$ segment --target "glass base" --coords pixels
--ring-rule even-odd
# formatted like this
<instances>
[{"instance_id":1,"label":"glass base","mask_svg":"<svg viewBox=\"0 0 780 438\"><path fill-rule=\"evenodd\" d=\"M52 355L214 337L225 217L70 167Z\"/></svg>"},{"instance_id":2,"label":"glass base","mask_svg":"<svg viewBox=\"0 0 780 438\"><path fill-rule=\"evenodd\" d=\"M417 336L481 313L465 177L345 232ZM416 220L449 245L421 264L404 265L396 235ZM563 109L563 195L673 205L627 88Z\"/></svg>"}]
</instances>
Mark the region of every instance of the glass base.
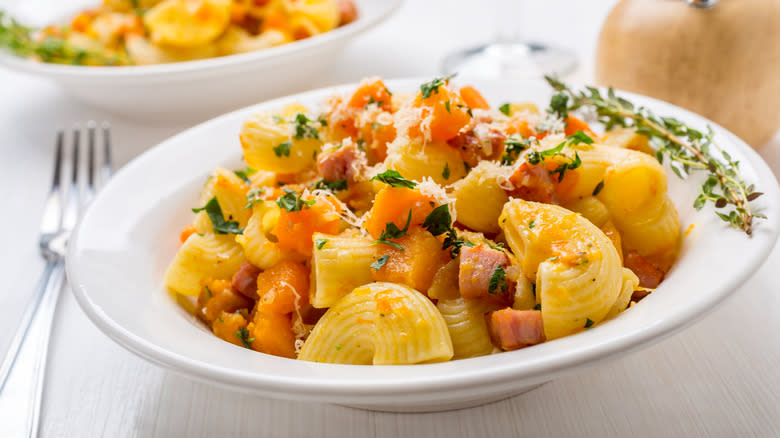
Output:
<instances>
[{"instance_id":1,"label":"glass base","mask_svg":"<svg viewBox=\"0 0 780 438\"><path fill-rule=\"evenodd\" d=\"M449 55L443 60L442 69L445 74L457 73L464 76L494 79L516 79L539 78L545 75L551 75L563 76L574 71L577 65L577 59L574 53L568 49L542 44L530 43L492 43L456 52Z\"/></svg>"}]
</instances>

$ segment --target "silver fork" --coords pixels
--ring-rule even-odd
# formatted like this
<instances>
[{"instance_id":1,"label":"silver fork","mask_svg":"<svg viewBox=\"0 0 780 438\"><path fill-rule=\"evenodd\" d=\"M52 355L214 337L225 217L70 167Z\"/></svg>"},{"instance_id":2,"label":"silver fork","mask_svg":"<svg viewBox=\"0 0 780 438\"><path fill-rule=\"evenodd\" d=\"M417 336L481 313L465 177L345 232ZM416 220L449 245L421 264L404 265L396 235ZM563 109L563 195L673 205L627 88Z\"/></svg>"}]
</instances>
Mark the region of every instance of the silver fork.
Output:
<instances>
[{"instance_id":1,"label":"silver fork","mask_svg":"<svg viewBox=\"0 0 780 438\"><path fill-rule=\"evenodd\" d=\"M74 125L72 132L72 145L69 182L65 188L62 180L64 169L66 136L64 130L59 131L56 138L54 168L52 183L45 205L41 225L39 241L40 252L46 263L44 270L31 299L24 311L21 323L15 334L5 358L0 366L0 399L18 414L21 407L17 402L28 402L25 413L13 416L16 421L24 421L17 433L24 431L28 437L37 437L49 340L57 302L64 283L64 258L68 240L82 210L95 194L97 185L95 169L96 165L96 132L98 128L95 122L89 121L86 126L87 140L87 163L85 189L82 196L80 185L84 172L80 172L81 127ZM105 183L112 173L110 132L108 124L104 123L101 128L103 140L103 156L100 179L100 184ZM8 436L0 427L0 436Z\"/></svg>"}]
</instances>

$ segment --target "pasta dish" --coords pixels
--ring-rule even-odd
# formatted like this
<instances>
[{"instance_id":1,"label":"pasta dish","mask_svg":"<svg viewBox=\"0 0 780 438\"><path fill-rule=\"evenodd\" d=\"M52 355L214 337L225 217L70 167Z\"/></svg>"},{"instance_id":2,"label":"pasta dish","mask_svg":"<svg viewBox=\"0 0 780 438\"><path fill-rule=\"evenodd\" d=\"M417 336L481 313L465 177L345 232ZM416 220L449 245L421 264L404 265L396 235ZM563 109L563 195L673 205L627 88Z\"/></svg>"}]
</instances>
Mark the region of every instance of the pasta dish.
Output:
<instances>
[{"instance_id":1,"label":"pasta dish","mask_svg":"<svg viewBox=\"0 0 780 438\"><path fill-rule=\"evenodd\" d=\"M666 173L644 137L631 127L611 126L602 135L583 120L555 110L560 104L554 96L547 111L523 101L488 103L475 87L454 85L449 78L436 78L409 95L388 89L380 78L368 78L346 95L334 95L317 110L297 104L250 116L239 130L245 168L232 171L218 166L207 177L191 223L180 232L181 246L165 272L165 285L222 340L263 353L309 361L350 364L419 364L467 358L527 347L588 330L619 315L658 287L678 255L681 237L677 210L668 196Z\"/></svg>"},{"instance_id":2,"label":"pasta dish","mask_svg":"<svg viewBox=\"0 0 780 438\"><path fill-rule=\"evenodd\" d=\"M35 31L20 25L0 12L0 45L19 55L46 62L81 65L147 65L194 60L256 51L303 39L329 31L353 21L357 18L358 12L351 0L105 0L101 6L79 13L66 25L54 25Z\"/></svg>"}]
</instances>

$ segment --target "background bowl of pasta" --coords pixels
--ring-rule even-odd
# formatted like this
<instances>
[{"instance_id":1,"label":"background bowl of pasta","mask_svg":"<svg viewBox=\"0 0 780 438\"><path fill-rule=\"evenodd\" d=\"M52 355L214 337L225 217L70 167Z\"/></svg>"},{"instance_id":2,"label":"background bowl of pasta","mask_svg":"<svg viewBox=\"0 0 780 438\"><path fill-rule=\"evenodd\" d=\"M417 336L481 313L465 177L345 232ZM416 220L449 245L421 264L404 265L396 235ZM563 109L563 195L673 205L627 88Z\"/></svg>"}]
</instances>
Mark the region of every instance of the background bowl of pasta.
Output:
<instances>
[{"instance_id":1,"label":"background bowl of pasta","mask_svg":"<svg viewBox=\"0 0 780 438\"><path fill-rule=\"evenodd\" d=\"M668 170L668 194L678 211L682 241L679 256L656 291L608 321L584 328L564 337L512 351L438 363L369 366L308 362L264 354L221 340L181 305L181 300L165 288L166 269L178 250L178 232L191 221L191 207L201 207L198 195L212 169L218 165L230 169L245 169L238 135L245 121L260 111L277 111L298 103L314 109L331 95L354 92L356 84L304 93L252 106L220 117L183 132L141 155L117 174L88 208L69 247L67 270L77 300L90 319L113 340L143 358L184 375L263 396L297 400L334 403L379 410L419 412L461 408L497 400L526 391L552 379L647 346L695 322L722 301L758 268L775 243L780 229L780 188L770 169L750 147L729 132L699 116L669 104L641 96L621 93L635 104L695 126L711 125L718 143L739 165L745 181L758 187L765 194L751 203L756 212L767 216L754 224L752 238L717 217L709 205L698 211L693 206L704 178L693 174L683 181ZM495 109L504 102L532 102L546 108L553 92L543 81L513 81L455 80L459 85L473 84ZM387 88L398 94L419 92L424 79L386 81ZM442 163L427 162L440 174Z\"/></svg>"},{"instance_id":2,"label":"background bowl of pasta","mask_svg":"<svg viewBox=\"0 0 780 438\"><path fill-rule=\"evenodd\" d=\"M57 64L22 58L0 48L0 63L7 68L47 78L59 84L65 92L84 102L130 118L147 121L161 120L178 121L202 120L239 107L300 90L300 84L305 84L318 75L349 41L388 18L401 4L402 0L354 0L358 16L354 22L292 42L275 41L282 33L272 32L271 37L258 36L256 42L237 30L221 34L212 41L195 49L182 49L174 54L160 51L144 39L134 38L138 58L154 64L110 66ZM25 25L41 27L56 23L67 23L81 11L101 3L95 0L83 0L65 3L41 0L10 4L5 12ZM296 8L310 7L311 11L301 10L310 22L317 22L322 2L295 2ZM166 32L177 37L191 36L191 29L173 30ZM129 0L117 0L112 3L133 3ZM227 50L230 55L213 57ZM164 24L172 17L160 17ZM126 37L129 44L133 35ZM285 3L277 0L268 3Z\"/></svg>"}]
</instances>

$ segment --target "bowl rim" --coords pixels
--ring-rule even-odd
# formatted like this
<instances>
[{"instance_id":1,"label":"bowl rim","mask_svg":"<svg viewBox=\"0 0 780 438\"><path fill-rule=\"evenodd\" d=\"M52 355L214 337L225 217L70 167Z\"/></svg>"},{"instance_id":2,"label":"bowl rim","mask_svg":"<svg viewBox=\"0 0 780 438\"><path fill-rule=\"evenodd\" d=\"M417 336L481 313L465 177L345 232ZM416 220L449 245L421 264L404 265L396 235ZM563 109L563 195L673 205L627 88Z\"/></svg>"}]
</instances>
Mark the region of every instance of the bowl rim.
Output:
<instances>
[{"instance_id":1,"label":"bowl rim","mask_svg":"<svg viewBox=\"0 0 780 438\"><path fill-rule=\"evenodd\" d=\"M573 341L586 339L591 333L585 332L559 339L554 342L575 344L576 348L550 352L540 359L532 358L523 363L495 358L518 356L528 349L443 363L415 365L370 366L304 363L308 366L338 371L351 371L373 369L378 372L368 372L374 379L325 378L321 376L280 376L225 368L175 353L160 347L131 332L106 314L90 297L81 278L89 273L75 261L77 244L69 246L66 267L73 293L81 308L98 328L125 348L142 357L164 367L205 381L216 382L236 388L277 395L304 395L337 400L352 397L384 395L405 396L423 396L457 390L488 390L506 386L509 378L524 382L539 382L583 366L591 365L653 344L702 318L738 289L737 285L758 270L771 250L775 247L780 229L780 188L772 171L756 152L733 134L701 116L667 103L644 96L617 90L621 95L651 103L654 108L674 109L675 114L707 122L745 156L746 160L764 186L765 202L775 215L760 224L770 230L766 238L750 240L757 248L743 256L745 268L705 294L688 301L689 305L674 309L671 316L658 323L611 338L606 342L591 344ZM121 169L107 187L127 173L131 174L162 151L179 147L179 138L190 136L248 112L277 107L292 101L309 101L354 87L355 82L286 96L236 110L202 123L173 136L142 153ZM385 80L389 87L400 89L425 82L429 77ZM453 371L452 363L486 363L489 367L467 367ZM408 370L406 375L383 376L381 369ZM442 373L415 376L413 370L421 367ZM79 242L83 221L75 230L72 241ZM291 360L265 355L264 360ZM96 205L105 190L98 194L92 205ZM257 352L246 350L246 354L257 356Z\"/></svg>"},{"instance_id":2,"label":"bowl rim","mask_svg":"<svg viewBox=\"0 0 780 438\"><path fill-rule=\"evenodd\" d=\"M71 78L99 79L117 81L138 79L149 80L195 74L206 74L227 68L239 69L260 63L270 66L294 57L303 56L310 51L324 45L348 39L369 30L390 18L403 4L405 0L355 0L359 9L366 11L370 15L361 15L353 22L326 32L304 39L265 49L244 53L188 61L160 64L120 66L82 66L47 63L20 57L4 50L0 50L0 64L14 70L48 76ZM374 7L366 7L369 2Z\"/></svg>"}]
</instances>

